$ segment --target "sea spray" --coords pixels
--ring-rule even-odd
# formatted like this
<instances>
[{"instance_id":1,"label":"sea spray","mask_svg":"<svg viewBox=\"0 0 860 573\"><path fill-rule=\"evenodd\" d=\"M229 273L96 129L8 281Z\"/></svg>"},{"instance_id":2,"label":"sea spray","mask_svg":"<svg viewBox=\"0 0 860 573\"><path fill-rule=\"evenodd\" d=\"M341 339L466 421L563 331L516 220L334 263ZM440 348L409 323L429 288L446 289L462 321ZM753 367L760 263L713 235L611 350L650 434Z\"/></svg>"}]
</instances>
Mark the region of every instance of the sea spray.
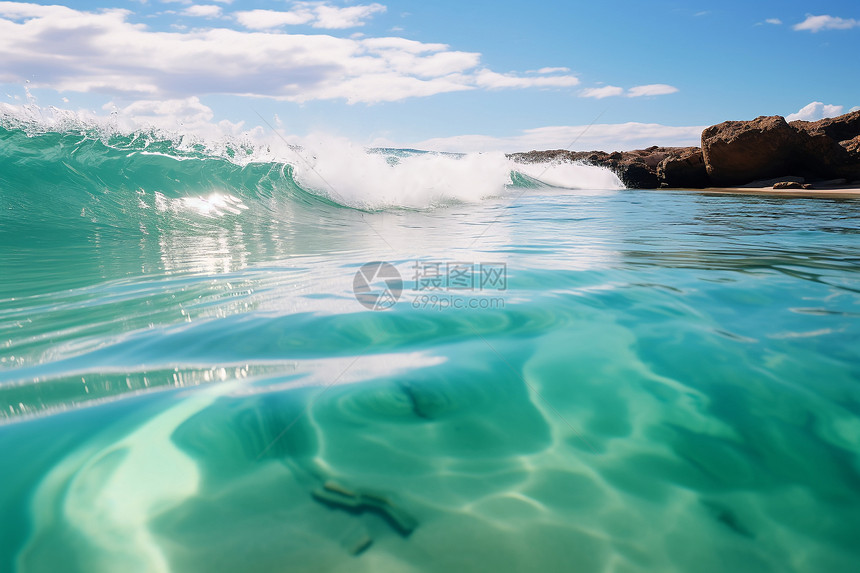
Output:
<instances>
[{"instance_id":1,"label":"sea spray","mask_svg":"<svg viewBox=\"0 0 860 573\"><path fill-rule=\"evenodd\" d=\"M296 151L300 159L294 162L296 179L302 187L324 195L339 203L354 207L376 209L388 207L403 207L420 208L443 204L450 201L474 202L484 198L502 195L511 183L511 164L503 154L478 154L461 156L433 153L417 153L403 156L381 153L371 153L344 140L331 138Z\"/></svg>"}]
</instances>

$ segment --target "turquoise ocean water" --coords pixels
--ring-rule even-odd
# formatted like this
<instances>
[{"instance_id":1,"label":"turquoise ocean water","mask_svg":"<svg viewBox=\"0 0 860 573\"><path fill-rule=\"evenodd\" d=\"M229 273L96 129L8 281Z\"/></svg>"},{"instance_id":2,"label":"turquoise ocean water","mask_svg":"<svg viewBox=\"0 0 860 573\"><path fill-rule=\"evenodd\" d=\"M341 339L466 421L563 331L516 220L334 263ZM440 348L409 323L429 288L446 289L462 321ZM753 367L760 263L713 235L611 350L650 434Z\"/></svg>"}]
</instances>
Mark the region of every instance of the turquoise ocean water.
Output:
<instances>
[{"instance_id":1,"label":"turquoise ocean water","mask_svg":"<svg viewBox=\"0 0 860 573\"><path fill-rule=\"evenodd\" d=\"M622 190L613 176L594 167L508 166L503 158L435 156L396 151L262 160L241 145L214 150L146 135L39 130L6 122L0 135L0 571L14 572L516 572L856 572L860 552L860 201ZM391 308L368 311L367 301Z\"/></svg>"}]
</instances>

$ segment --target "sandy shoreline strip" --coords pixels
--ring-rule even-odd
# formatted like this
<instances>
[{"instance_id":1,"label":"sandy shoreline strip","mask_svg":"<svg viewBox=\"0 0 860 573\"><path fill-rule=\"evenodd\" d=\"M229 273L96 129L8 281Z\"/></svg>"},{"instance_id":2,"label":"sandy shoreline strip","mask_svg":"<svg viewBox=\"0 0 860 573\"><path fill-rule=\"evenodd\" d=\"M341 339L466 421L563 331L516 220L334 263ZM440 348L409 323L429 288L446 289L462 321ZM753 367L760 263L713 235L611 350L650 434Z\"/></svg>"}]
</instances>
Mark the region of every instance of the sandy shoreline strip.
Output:
<instances>
[{"instance_id":1,"label":"sandy shoreline strip","mask_svg":"<svg viewBox=\"0 0 860 573\"><path fill-rule=\"evenodd\" d=\"M730 187L724 188L684 189L665 189L672 191L692 191L707 194L742 194L810 198L825 198L860 199L860 188L856 187L840 187L817 189L774 189L771 187Z\"/></svg>"}]
</instances>

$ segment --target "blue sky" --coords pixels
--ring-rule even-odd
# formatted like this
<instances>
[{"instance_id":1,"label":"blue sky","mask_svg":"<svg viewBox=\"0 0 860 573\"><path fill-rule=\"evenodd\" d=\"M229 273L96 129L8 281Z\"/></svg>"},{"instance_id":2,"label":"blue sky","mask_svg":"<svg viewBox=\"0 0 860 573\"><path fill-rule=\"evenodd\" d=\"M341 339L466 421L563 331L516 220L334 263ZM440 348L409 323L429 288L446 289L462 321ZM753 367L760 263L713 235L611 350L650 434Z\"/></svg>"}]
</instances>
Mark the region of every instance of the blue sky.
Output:
<instances>
[{"instance_id":1,"label":"blue sky","mask_svg":"<svg viewBox=\"0 0 860 573\"><path fill-rule=\"evenodd\" d=\"M626 149L653 144L694 144L702 127L722 121L776 114L814 119L860 107L860 4L855 0L720 1L714 2L619 0L611 4L588 1L548 1L529 4L497 1L340 1L94 0L37 4L0 2L0 96L8 107L26 102L25 85L40 107L55 106L89 115L115 115L135 124L192 129L215 126L235 134L262 124L258 113L288 135L333 134L362 144L415 146L454 150L558 148L573 144L573 149Z\"/></svg>"}]
</instances>

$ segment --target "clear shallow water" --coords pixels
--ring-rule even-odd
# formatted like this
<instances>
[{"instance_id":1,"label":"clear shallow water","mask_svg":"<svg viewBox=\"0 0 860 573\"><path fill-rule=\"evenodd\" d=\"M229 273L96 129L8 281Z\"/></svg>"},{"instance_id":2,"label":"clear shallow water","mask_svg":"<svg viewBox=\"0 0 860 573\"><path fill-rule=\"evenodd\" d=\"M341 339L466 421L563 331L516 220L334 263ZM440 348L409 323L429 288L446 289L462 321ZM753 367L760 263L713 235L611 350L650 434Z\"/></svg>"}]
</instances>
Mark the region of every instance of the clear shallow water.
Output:
<instances>
[{"instance_id":1,"label":"clear shallow water","mask_svg":"<svg viewBox=\"0 0 860 573\"><path fill-rule=\"evenodd\" d=\"M220 159L120 153L5 132L0 184L0 571L630 571L855 571L860 518L860 202L709 195L683 192L551 189L518 178L496 198L423 210L357 211L311 195L276 163L241 166ZM422 308L413 268L416 262L506 264L506 289L436 293L483 308ZM366 311L353 295L354 274L369 261L389 261L403 274L404 291L390 311Z\"/></svg>"}]
</instances>

